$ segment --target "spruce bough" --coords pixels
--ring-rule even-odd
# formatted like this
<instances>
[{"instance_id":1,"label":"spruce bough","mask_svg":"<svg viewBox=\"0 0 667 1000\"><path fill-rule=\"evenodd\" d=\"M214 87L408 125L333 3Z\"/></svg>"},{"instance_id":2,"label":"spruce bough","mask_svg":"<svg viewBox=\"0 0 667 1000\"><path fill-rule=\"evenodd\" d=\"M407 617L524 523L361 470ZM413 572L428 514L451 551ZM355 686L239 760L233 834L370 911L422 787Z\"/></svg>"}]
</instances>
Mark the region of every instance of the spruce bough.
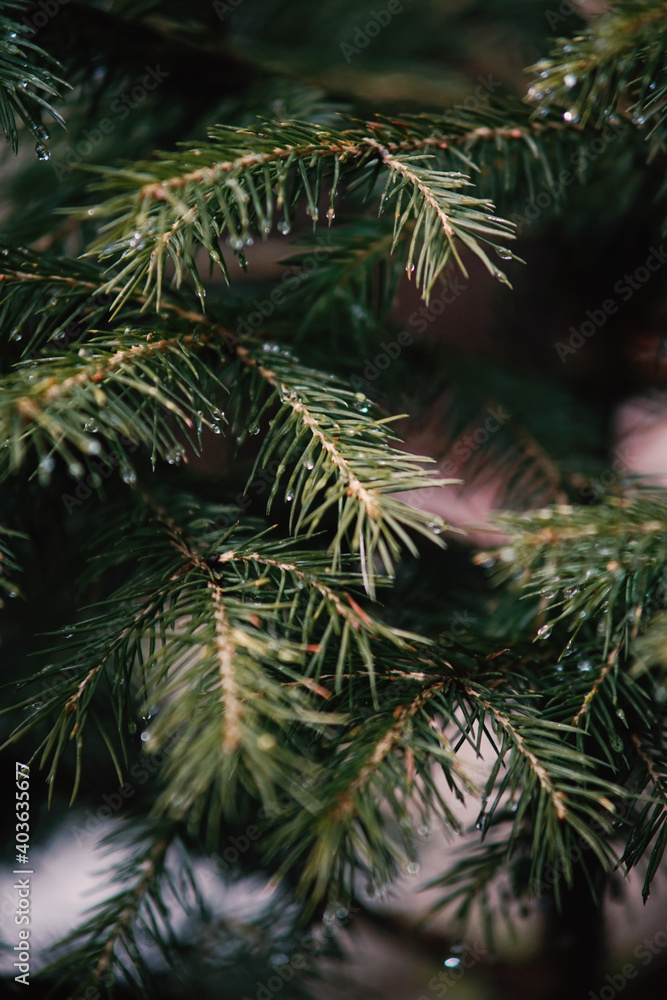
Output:
<instances>
[{"instance_id":1,"label":"spruce bough","mask_svg":"<svg viewBox=\"0 0 667 1000\"><path fill-rule=\"evenodd\" d=\"M501 548L477 553L458 585L459 529L414 503L415 493L454 490L460 464L411 454L395 431L397 383L428 375L415 340L474 283L530 281L531 253L512 249L533 204L548 235L587 215L584 202L624 188L620 206L647 236L646 270L660 282L663 193L654 168L664 160L666 4L623 0L555 44L544 37L547 22L528 19L526 42L542 53L524 93L471 81L472 105L443 88L443 100L368 108L369 78L389 60L402 14L375 21L386 34L357 53L345 40L364 18L342 3L337 36L346 67L308 64L307 34L291 75L318 81L320 90L290 80L269 43L280 4L257 0L254 21L240 4L195 4L187 16L169 4L71 5L32 43L27 2L3 3L0 48L0 126L14 151L37 136L39 164L24 159L12 181L0 263L0 515L0 590L8 613L4 633L12 705L3 711L5 744L31 764L32 796L64 811L66 801L119 800L110 844L124 849L109 896L57 948L43 976L50 984L102 988L119 981L144 996L160 982L160 962L170 963L189 986L203 982L187 948L210 933L220 946L204 963L211 977L232 975L234 997L270 975L276 952L287 959L296 996L338 944L330 929L417 866L420 829L436 824L463 834L454 802L479 801L474 836L432 884L462 929L477 906L492 920L541 895L561 906L582 884L599 905L614 870L642 867L646 900L667 844L665 717L667 501L661 488L629 483L602 497L594 488L602 442L585 439L580 403L547 377L532 393L525 376L452 356L445 440L468 442L471 408L494 419L482 442L464 448L470 481L502 481ZM165 66L122 130L106 130L96 164L47 175L65 140L58 127L91 128L99 102L116 100L154 50ZM281 887L252 917L253 941L237 921L212 918L197 868L207 856L227 882L258 872ZM591 337L605 338L636 277L613 272L613 296L588 311L556 350L563 365ZM234 277L259 266L258 246L290 235L287 280L267 278L253 301ZM408 279L423 298L403 330L395 306ZM489 764L485 778L464 765L463 744ZM204 97L184 86L200 58ZM415 60L432 31L416 17ZM550 406L565 408L563 426L544 429ZM41 186L31 203L21 200L37 169ZM135 30L142 50L125 52L120 40ZM75 43L73 56L56 27L61 17ZM433 93L417 73L407 90ZM36 636L27 622L42 607ZM205 41L216 30L215 60ZM452 614L467 626L447 631Z\"/></svg>"}]
</instances>

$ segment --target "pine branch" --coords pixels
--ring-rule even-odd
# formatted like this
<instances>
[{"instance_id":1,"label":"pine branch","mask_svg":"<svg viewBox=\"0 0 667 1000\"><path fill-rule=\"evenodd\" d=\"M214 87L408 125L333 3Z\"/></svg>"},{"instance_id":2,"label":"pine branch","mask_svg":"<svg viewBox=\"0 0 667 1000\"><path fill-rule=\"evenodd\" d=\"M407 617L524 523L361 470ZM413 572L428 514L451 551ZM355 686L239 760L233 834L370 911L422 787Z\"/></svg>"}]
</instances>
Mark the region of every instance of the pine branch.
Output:
<instances>
[{"instance_id":1,"label":"pine branch","mask_svg":"<svg viewBox=\"0 0 667 1000\"><path fill-rule=\"evenodd\" d=\"M109 688L120 733L139 713L128 692L140 681L140 698L162 707L149 732L151 746L177 745L164 769L167 785L160 808L179 802L199 809L212 789L222 803L233 803L239 781L268 801L279 787L294 792L309 762L291 744L288 729L338 726L344 716L323 706L333 694L322 684L322 675L330 669L338 692L345 672L374 685L374 652L370 642L378 643L377 655L409 648L410 635L386 625L361 608L347 588L359 589L356 574L332 574L326 554L294 548L294 540L270 541L251 527L234 524L238 513L219 506L194 506L190 498L174 502L174 514L151 502L133 532L127 528L125 507L99 537L96 572L133 568L128 580L80 623L66 628L69 639L56 652L57 663L24 683L42 682L47 676L59 678L37 706L30 694L17 707L33 707L32 715L17 726L10 739L15 742L43 720L51 720L49 735L42 741L42 765L51 757L49 782L52 789L58 762L70 739L77 738L77 771L73 796L81 773L83 731L89 716L103 729L94 707L99 684Z\"/></svg>"},{"instance_id":2,"label":"pine branch","mask_svg":"<svg viewBox=\"0 0 667 1000\"><path fill-rule=\"evenodd\" d=\"M502 232L503 221L490 215L491 205L469 195L457 193L462 189L473 185L465 175L428 169L418 158L392 154L374 138L366 140L377 152L389 175L380 206L395 199L394 249L409 218L415 218L405 269L410 277L416 257L416 282L423 290L423 295L427 303L435 281L453 256L465 278L468 273L457 251L457 242L466 246L482 261L493 276L509 284L505 274L491 262L483 247L487 245L505 259L512 259L514 255L487 237L512 236L509 227Z\"/></svg>"},{"instance_id":3,"label":"pine branch","mask_svg":"<svg viewBox=\"0 0 667 1000\"><path fill-rule=\"evenodd\" d=\"M365 713L357 699L354 703L354 718L327 747L318 769L310 778L318 796L311 798L306 809L293 807L272 832L270 854L283 858L280 871L297 878L300 897L305 899L308 913L321 898L344 899L350 896L357 876L364 874L374 888L383 888L406 863L414 867L415 849L409 808L416 805L423 822L435 816L456 830L459 824L437 785L432 766L436 762L444 771L448 783L458 797L473 787L457 760L452 748L432 719L442 709L442 694L451 685L449 679L424 685L416 676L406 683L417 693L408 699L398 694L396 677L385 690L387 701L381 698L382 712ZM385 808L394 816L398 838L386 828Z\"/></svg>"},{"instance_id":4,"label":"pine branch","mask_svg":"<svg viewBox=\"0 0 667 1000\"><path fill-rule=\"evenodd\" d=\"M510 563L514 573L519 566L525 573L523 589L527 597L541 597L546 621L537 635L547 637L556 624L563 623L575 637L589 619L599 619L602 656L607 657L612 648L622 643L626 651L637 635L635 624L646 610L647 602L653 611L664 605L660 567L667 556L665 549L665 500L657 489L654 495L640 492L635 496L613 500L596 508L561 506L521 516L504 516L500 523L511 538L511 547L506 548L507 564L497 577L507 577Z\"/></svg>"},{"instance_id":5,"label":"pine branch","mask_svg":"<svg viewBox=\"0 0 667 1000\"><path fill-rule=\"evenodd\" d=\"M605 13L595 19L587 30L571 38L559 39L549 58L539 61L532 69L538 76L528 92L528 97L541 111L551 107L566 107L563 118L570 123L593 121L596 126L619 123L619 112L630 117L635 125L642 126L648 121L653 131L663 127L667 91L660 79L664 66L666 4L649 0L616 0Z\"/></svg>"},{"instance_id":6,"label":"pine branch","mask_svg":"<svg viewBox=\"0 0 667 1000\"><path fill-rule=\"evenodd\" d=\"M201 984L203 990L220 976L226 991L240 996L248 981L250 968L255 982L271 982L276 973L275 955L287 955L290 963L290 996L297 1000L313 1000L312 985L322 978L321 959L341 958L341 948L331 935L316 936L305 929L302 910L283 892L274 890L258 907L255 896L251 920L246 909L239 912L234 903L210 910L203 897L203 881L214 877L218 901L238 891L253 893L255 886L241 883L242 872L226 877L217 872L202 873L198 844L188 839L179 823L123 821L102 844L109 851L122 852L122 858L104 873L113 888L109 897L86 913L80 926L54 947L55 957L40 973L40 980L56 988L65 985L111 994L121 986L140 998L159 990L163 969L179 983Z\"/></svg>"},{"instance_id":7,"label":"pine branch","mask_svg":"<svg viewBox=\"0 0 667 1000\"><path fill-rule=\"evenodd\" d=\"M151 328L130 329L103 338L84 334L77 354L73 345L55 358L32 360L3 380L4 391L0 405L0 432L11 445L4 457L4 473L18 469L32 443L39 453L40 473L47 477L54 463L52 451L63 455L73 475L84 472L72 449L79 449L84 457L101 454L102 444L85 430L94 427L107 440L128 481L136 481L127 450L127 441L151 446L154 463L157 454L174 463L184 458L184 450L171 427L155 417L160 410L173 415L182 432L193 442L193 426L198 439L203 424L219 428L218 398L224 386L209 362L211 356L221 368L226 348L233 350L239 363L234 379L231 404L240 444L248 434L260 433L262 419L275 406L282 405L269 424L254 470L278 463L268 503L268 509L285 479L285 500L294 503L290 523L295 533L312 534L332 508L341 513L331 547L334 568L339 565L344 541L359 553L365 585L372 596L375 585L374 555L378 554L385 572L390 572L402 544L416 551L408 532L412 529L434 540L446 527L443 521L395 500L394 493L448 482L436 480L422 470L428 459L413 457L391 445L395 439L386 426L390 418L380 417L364 394L351 392L341 381L304 366L289 353L240 341L220 324L165 299L161 308L177 330L194 330L155 340ZM25 272L19 264L5 276L4 319L16 335L28 320L27 307L35 269ZM61 316L82 311L79 299L89 292L88 283L65 271L55 285L64 284ZM31 341L39 343L52 327L40 321ZM107 303L93 307L91 318L101 319ZM46 285L53 288L53 274L46 275ZM145 300L130 304L136 310Z\"/></svg>"},{"instance_id":8,"label":"pine branch","mask_svg":"<svg viewBox=\"0 0 667 1000\"><path fill-rule=\"evenodd\" d=\"M632 738L640 763L640 774L636 783L638 792L642 792L648 785L652 790L651 796L641 809L628 817L629 837L621 862L629 870L637 865L644 857L653 841L642 889L642 897L645 903L650 893L651 884L659 869L667 843L667 771L664 742L664 726L658 726L651 732L647 731L643 734L633 733Z\"/></svg>"},{"instance_id":9,"label":"pine branch","mask_svg":"<svg viewBox=\"0 0 667 1000\"><path fill-rule=\"evenodd\" d=\"M311 355L323 331L332 335L327 338L324 352L330 360L332 344L344 349L351 346L360 352L366 348L370 337L383 331L396 294L402 263L390 256L392 247L392 229L384 220L356 219L333 229L324 248L319 237L301 237L297 251L283 260L283 264L302 268L310 263L314 251L318 267L305 269L283 277L285 288L298 290L299 313L298 326L294 331L294 299L289 299L278 313L283 320L286 335L293 336L296 343L306 343ZM409 239L410 227L406 226L402 239Z\"/></svg>"},{"instance_id":10,"label":"pine branch","mask_svg":"<svg viewBox=\"0 0 667 1000\"><path fill-rule=\"evenodd\" d=\"M205 295L193 256L201 245L227 278L227 269L216 244L224 235L244 263L243 248L259 236L265 239L280 213L279 230L288 233L295 204L303 196L314 224L318 221L323 183L330 180L328 219L332 220L340 187L353 180L373 185L376 173L387 169L394 195L406 184L412 191L410 208L394 231L396 236L414 212L437 240L435 255L429 253L425 231L422 250L423 267L430 280L448 258L453 236L447 230L454 224L456 239L465 234L465 244L479 254L496 277L501 275L481 251L480 240L496 247L489 238L512 239L511 225L492 216L490 205L459 193L466 180L462 175L430 172L422 161L410 163L381 145L382 129L349 128L345 130L299 122L266 122L254 129L237 130L218 126L210 132L208 142L180 154L165 154L160 161L117 170L104 170L105 179L96 185L96 190L126 190L91 210L94 216L105 221L103 233L91 251L121 267L108 281L107 290L115 289L120 303L143 281L159 308L166 261L172 260L177 286L182 280L186 269L192 274L202 303ZM400 184L391 179L397 171L402 177Z\"/></svg>"},{"instance_id":11,"label":"pine branch","mask_svg":"<svg viewBox=\"0 0 667 1000\"><path fill-rule=\"evenodd\" d=\"M573 719L572 724L576 726L589 714L590 708L593 701L598 696L601 689L610 674L613 674L617 663L618 651L618 646L610 654L595 679L589 691L587 691L585 698Z\"/></svg>"},{"instance_id":12,"label":"pine branch","mask_svg":"<svg viewBox=\"0 0 667 1000\"><path fill-rule=\"evenodd\" d=\"M542 189L549 190L555 208L563 201L564 189L559 177L562 171L571 172L572 164L576 164L575 172L582 183L589 169L587 161L579 155L582 147L598 137L595 129L573 128L554 112L544 110L544 116L536 120L530 108L516 99L492 97L473 111L453 109L438 115L403 115L400 119L378 116L382 133L382 144L393 154L413 155L418 152L428 155L423 164L440 171L463 171L477 188L473 193L502 207L503 212L522 207ZM368 123L369 129L377 130L377 123Z\"/></svg>"},{"instance_id":13,"label":"pine branch","mask_svg":"<svg viewBox=\"0 0 667 1000\"><path fill-rule=\"evenodd\" d=\"M476 704L484 719L488 719L492 730L500 739L500 747L485 792L485 797L495 796L491 809L482 809L482 830L491 823L505 791L509 791L512 798L521 789L513 824L513 832L518 833L527 810L531 809L531 835L533 839L533 875L538 881L548 852L550 858L566 858L568 833L575 833L586 841L605 865L609 865L609 849L603 837L591 827L594 819L603 829L610 825L600 810L615 811L607 795L616 794L623 800L625 793L596 775L595 760L567 745L568 734L575 732L574 727L542 718L524 704L515 710L499 703L492 694L481 695L476 686L468 684L465 689L466 697ZM496 788L496 780L502 765L506 768L504 777ZM564 877L571 879L570 859Z\"/></svg>"},{"instance_id":14,"label":"pine branch","mask_svg":"<svg viewBox=\"0 0 667 1000\"><path fill-rule=\"evenodd\" d=\"M69 86L42 63L59 69L59 64L38 46L24 38L24 25L11 16L9 12L21 13L29 9L28 0L5 0L0 20L0 126L14 153L18 150L18 135L17 119L32 131L36 140L35 151L40 160L48 159L48 131L42 123L42 114L48 114L59 124L65 127L65 122L61 115L46 98L60 98L61 87Z\"/></svg>"},{"instance_id":15,"label":"pine branch","mask_svg":"<svg viewBox=\"0 0 667 1000\"><path fill-rule=\"evenodd\" d=\"M70 741L75 741L76 763L71 802L75 800L82 774L83 758L83 733L90 717L101 733L119 777L122 782L121 760L127 760L124 732L136 732L135 708L130 695L133 670L141 663L141 636L149 632L159 612L161 596L139 598L135 589L121 588L118 594L111 596L102 609L90 608L91 616L78 625L63 628L60 638L67 641L51 651L57 662L19 683L16 690L39 685L39 690L24 697L14 706L2 710L4 715L16 708L32 711L30 715L15 727L4 746L17 742L46 719L50 722L48 733L34 750L30 760L37 759L41 768L50 763L48 774L49 800L53 796L59 762ZM106 687L105 696L113 711L118 728L120 756L107 734L105 722L97 711L100 699L98 690Z\"/></svg>"},{"instance_id":16,"label":"pine branch","mask_svg":"<svg viewBox=\"0 0 667 1000\"><path fill-rule=\"evenodd\" d=\"M474 903L480 905L488 938L493 939L492 911L498 906L498 895L503 916L510 920L509 901L536 891L535 886L552 885L558 901L562 887L545 878L555 868L566 885L572 884L574 858L587 865L581 851L590 849L606 870L612 869L616 859L609 837L612 829L610 816L633 800L629 792L597 774L597 759L568 744L577 731L573 727L554 721L523 699L516 704L517 684L512 682L512 698L498 689L498 680L489 676L459 684L463 701L453 723L480 754L484 735L490 743L494 762L482 793L482 809L474 826L483 834L479 848L467 843L460 853L465 855L446 872L428 884L428 888L441 887L448 891L432 906L432 913L459 901L453 918L464 928L470 917ZM582 845L577 854L572 849L574 844ZM511 890L504 884L510 875ZM503 677L508 686L512 679ZM615 804L607 796L614 795Z\"/></svg>"},{"instance_id":17,"label":"pine branch","mask_svg":"<svg viewBox=\"0 0 667 1000\"><path fill-rule=\"evenodd\" d=\"M331 819L335 822L340 822L355 812L355 801L368 785L373 776L387 756L402 740L410 722L430 701L435 695L440 693L447 685L448 681L439 681L420 693L410 702L401 706L391 714L395 720L387 731L374 746L370 755L343 793L338 794Z\"/></svg>"},{"instance_id":18,"label":"pine branch","mask_svg":"<svg viewBox=\"0 0 667 1000\"><path fill-rule=\"evenodd\" d=\"M469 925L475 904L480 908L485 939L493 946L495 937L494 930L500 916L505 925L512 929L512 918L509 902L510 895L503 883L507 881L508 868L511 876L512 872L528 862L527 852L521 851L521 856L510 861L506 839L495 841L489 839L478 845L467 842L459 847L456 852L457 860L453 862L447 873L428 882L424 889L444 888L445 894L429 909L429 915L437 913L454 903L458 903L452 915L452 923L462 934ZM514 890L524 888L517 878Z\"/></svg>"},{"instance_id":19,"label":"pine branch","mask_svg":"<svg viewBox=\"0 0 667 1000\"><path fill-rule=\"evenodd\" d=\"M488 675L466 681L464 663L439 662L427 653L423 660L427 673L401 675L414 694L406 701L397 670L389 686L385 677L377 682L382 713L368 715L355 700L353 717L328 752L325 772L312 776L319 794L306 811L296 805L272 835L272 851L283 860L281 871L298 874L300 892L313 902L328 893L344 899L359 872L382 886L415 854L405 810L409 801L425 816L459 830L447 800L434 782L429 757L441 766L451 792L462 799L464 792L479 794L455 755L459 745L467 740L480 755L483 735L491 741L492 768L482 793L482 809L476 825L484 838L487 830L504 829L503 855L507 862L522 856L526 846L532 858L531 879L539 883L548 865L562 864L565 880L572 880L570 844L579 837L608 869L615 860L607 836L611 828L608 814L616 809L607 795L626 805L626 790L597 775L597 760L568 744L577 735L574 727L543 718L525 697L515 706L498 687L498 678ZM392 811L402 840L388 840L381 814L382 801Z\"/></svg>"},{"instance_id":20,"label":"pine branch","mask_svg":"<svg viewBox=\"0 0 667 1000\"><path fill-rule=\"evenodd\" d=\"M172 926L176 904L187 917L203 904L191 871L178 872L175 859L179 844L177 823L149 826L145 824L128 837L127 824L107 838L105 845L108 851L118 846L121 836L126 839L124 861L105 872L117 889L113 895L88 911L85 924L60 941L56 947L56 957L42 973L43 977L56 978L56 986L75 982L109 988L118 975L131 990L144 992L150 988L151 971L146 952L149 945L157 946L163 958L175 957L177 935Z\"/></svg>"},{"instance_id":21,"label":"pine branch","mask_svg":"<svg viewBox=\"0 0 667 1000\"><path fill-rule=\"evenodd\" d=\"M6 249L0 260L0 324L4 339L20 348L20 357L25 360L39 356L45 347L49 350L60 349L72 342L81 343L90 331L112 328L111 297L99 292L103 277L98 266L51 255ZM122 318L130 325L142 324L141 311L144 301L136 299L126 305Z\"/></svg>"},{"instance_id":22,"label":"pine branch","mask_svg":"<svg viewBox=\"0 0 667 1000\"><path fill-rule=\"evenodd\" d=\"M154 460L158 454L173 464L181 461L186 453L174 429L163 420L155 420L158 412L170 414L181 431L192 441L194 421L190 414L193 409L201 414L196 431L198 435L204 421L211 427L221 418L217 403L222 386L208 366L206 357L195 350L204 347L220 356L219 349L208 335L197 333L157 339L153 329L125 330L85 341L85 346L72 345L57 356L27 363L3 379L0 406L0 436L9 445L0 458L0 471L4 476L19 469L31 445L39 456L39 472L47 480L55 464L54 453L62 456L73 478L80 478L85 470L78 456L89 464L90 458L102 455L103 448L98 431L109 446L116 462L126 470L126 481L136 482L129 455L131 442L150 446Z\"/></svg>"},{"instance_id":23,"label":"pine branch","mask_svg":"<svg viewBox=\"0 0 667 1000\"><path fill-rule=\"evenodd\" d=\"M393 438L386 425L392 418L377 418L372 402L361 393L353 393L339 380L303 366L292 355L268 345L251 349L241 345L235 353L247 365L246 376L254 381L246 392L254 402L242 422L243 436L258 432L264 415L277 403L283 404L271 420L256 461L255 471L278 462L267 510L285 479L285 500L294 505L289 528L295 533L313 534L330 508L338 511L338 526L331 548L334 568L339 565L343 540L349 535L350 550L358 552L366 590L373 597L376 572L374 556L377 551L385 572L390 572L401 543L412 552L417 551L406 529L414 530L433 539L447 527L440 519L399 502L393 494L449 482L431 478L421 467L429 458L417 458L390 446ZM287 479L289 462L295 463Z\"/></svg>"}]
</instances>

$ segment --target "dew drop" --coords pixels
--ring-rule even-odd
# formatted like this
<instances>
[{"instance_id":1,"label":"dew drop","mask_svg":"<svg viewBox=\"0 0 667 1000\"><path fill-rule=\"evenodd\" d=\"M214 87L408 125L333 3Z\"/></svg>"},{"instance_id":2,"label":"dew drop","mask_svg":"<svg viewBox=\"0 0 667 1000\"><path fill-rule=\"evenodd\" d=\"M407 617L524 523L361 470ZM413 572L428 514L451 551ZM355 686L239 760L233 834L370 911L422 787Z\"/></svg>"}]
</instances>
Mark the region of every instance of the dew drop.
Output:
<instances>
[{"instance_id":1,"label":"dew drop","mask_svg":"<svg viewBox=\"0 0 667 1000\"><path fill-rule=\"evenodd\" d=\"M537 637L541 639L546 639L550 637L553 628L549 625L543 625L537 632Z\"/></svg>"},{"instance_id":2,"label":"dew drop","mask_svg":"<svg viewBox=\"0 0 667 1000\"><path fill-rule=\"evenodd\" d=\"M416 862L411 862L407 864L406 869L408 874L413 876L418 874L420 870L420 865Z\"/></svg>"},{"instance_id":3,"label":"dew drop","mask_svg":"<svg viewBox=\"0 0 667 1000\"><path fill-rule=\"evenodd\" d=\"M143 240L142 233L137 231L132 236L129 241L129 246L134 248L135 247L139 247L143 245Z\"/></svg>"},{"instance_id":4,"label":"dew drop","mask_svg":"<svg viewBox=\"0 0 667 1000\"><path fill-rule=\"evenodd\" d=\"M573 73L569 73L564 76L564 82L565 86L569 89L573 88L577 82L577 77Z\"/></svg>"},{"instance_id":5,"label":"dew drop","mask_svg":"<svg viewBox=\"0 0 667 1000\"><path fill-rule=\"evenodd\" d=\"M140 737L142 742L146 742L150 740L150 733L146 730L142 731L142 732Z\"/></svg>"},{"instance_id":6,"label":"dew drop","mask_svg":"<svg viewBox=\"0 0 667 1000\"><path fill-rule=\"evenodd\" d=\"M100 442L92 438L85 441L85 450L88 452L86 453L95 455L101 453L102 449Z\"/></svg>"},{"instance_id":7,"label":"dew drop","mask_svg":"<svg viewBox=\"0 0 667 1000\"><path fill-rule=\"evenodd\" d=\"M74 461L68 466L68 471L71 476L75 478L80 478L83 474L85 470L82 464L78 461Z\"/></svg>"},{"instance_id":8,"label":"dew drop","mask_svg":"<svg viewBox=\"0 0 667 1000\"><path fill-rule=\"evenodd\" d=\"M179 464L183 459L185 455L185 449L180 445L176 445L166 453L165 458L168 464L173 465Z\"/></svg>"},{"instance_id":9,"label":"dew drop","mask_svg":"<svg viewBox=\"0 0 667 1000\"><path fill-rule=\"evenodd\" d=\"M49 133L43 125L36 125L33 130L36 137L43 142L49 141L50 137Z\"/></svg>"},{"instance_id":10,"label":"dew drop","mask_svg":"<svg viewBox=\"0 0 667 1000\"><path fill-rule=\"evenodd\" d=\"M574 109L570 109L563 113L563 118L565 122L572 123L577 123L580 119L579 115Z\"/></svg>"},{"instance_id":11,"label":"dew drop","mask_svg":"<svg viewBox=\"0 0 667 1000\"><path fill-rule=\"evenodd\" d=\"M120 464L119 471L121 480L128 485L134 485L137 480L136 472L132 465L128 462L125 461Z\"/></svg>"},{"instance_id":12,"label":"dew drop","mask_svg":"<svg viewBox=\"0 0 667 1000\"><path fill-rule=\"evenodd\" d=\"M457 957L453 956L444 960L444 965L449 968L456 967L461 964L461 959Z\"/></svg>"},{"instance_id":13,"label":"dew drop","mask_svg":"<svg viewBox=\"0 0 667 1000\"><path fill-rule=\"evenodd\" d=\"M47 474L51 473L55 468L56 463L53 456L45 456L39 463L39 471Z\"/></svg>"},{"instance_id":14,"label":"dew drop","mask_svg":"<svg viewBox=\"0 0 667 1000\"><path fill-rule=\"evenodd\" d=\"M282 220L277 223L277 228L280 233L285 236L289 234L291 230L291 226L287 220Z\"/></svg>"},{"instance_id":15,"label":"dew drop","mask_svg":"<svg viewBox=\"0 0 667 1000\"><path fill-rule=\"evenodd\" d=\"M293 501L295 495L294 491L290 489L285 495L285 499L288 503Z\"/></svg>"},{"instance_id":16,"label":"dew drop","mask_svg":"<svg viewBox=\"0 0 667 1000\"><path fill-rule=\"evenodd\" d=\"M35 153L39 161L48 161L51 155L50 151L41 143L36 143L35 148Z\"/></svg>"}]
</instances>

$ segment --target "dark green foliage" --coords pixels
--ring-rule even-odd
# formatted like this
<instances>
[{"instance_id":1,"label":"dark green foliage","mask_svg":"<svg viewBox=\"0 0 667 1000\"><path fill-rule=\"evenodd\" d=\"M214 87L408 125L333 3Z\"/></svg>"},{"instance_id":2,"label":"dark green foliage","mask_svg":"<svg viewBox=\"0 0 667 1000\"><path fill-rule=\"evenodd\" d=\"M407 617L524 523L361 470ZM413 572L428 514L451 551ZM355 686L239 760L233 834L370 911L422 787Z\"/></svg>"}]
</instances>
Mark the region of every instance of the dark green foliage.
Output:
<instances>
[{"instance_id":1,"label":"dark green foliage","mask_svg":"<svg viewBox=\"0 0 667 1000\"><path fill-rule=\"evenodd\" d=\"M436 302L445 281L466 278L487 309L505 332L515 324L508 275L524 289L541 262L532 239L510 251L527 205L538 206L557 256L587 254L579 234L598 226L601 202L617 234L629 215L638 246L658 238L663 137L665 5L623 1L555 45L546 39L546 4L471 3L394 20L357 63L341 50L370 13L370 5L247 0L228 16L212 5L74 3L67 14L76 44L68 55L54 23L42 39L75 88L64 107L73 131L100 125L107 106L145 65L169 66L166 87L137 102L125 134L114 119L97 158L80 152L37 190L33 163L12 182L0 266L0 592L21 609L3 627L8 663L3 740L44 776L54 810L91 793L91 774L122 783L138 761L161 755L157 778L138 792L111 842L124 850L109 896L59 948L46 980L107 986L112 973L142 996L165 986L157 969L169 969L177 988L244 997L250 977L270 977L275 956L308 955L289 995L304 996L320 955L336 951L323 928L348 915L364 883L371 896L417 866L419 828L434 824L467 837L462 854L432 882L462 925L480 905L487 930L517 902L551 894L559 905L583 875L592 893L613 870L645 866L645 899L666 850L667 499L664 490L617 476L613 497L603 498L594 478L612 462L612 395L525 365L521 347L507 365L441 347L435 327L414 346L414 301ZM200 892L198 865L251 827L257 832L227 883L253 874L282 884L277 900L242 925L212 914ZM60 100L46 55L22 38L0 41L0 121L13 150L44 95ZM465 489L490 488L509 510L493 522L505 541L470 558L456 547L461 533L420 498L448 496L462 474ZM412 406L438 427L431 458L412 454L392 430L397 412ZM494 40L511 37L505 81L478 84L475 33L482 25ZM491 405L508 415L445 477L438 468ZM513 68L550 47L526 100ZM600 287L608 285L620 246L601 235ZM478 800L475 830L464 831L453 804ZM390 341L391 372L359 377ZM405 51L404 75L383 73L381 99L370 84ZM278 269L261 257L292 230ZM619 359L617 330L611 325L597 335ZM25 57L26 100L17 98L17 61ZM484 774L464 764L463 746L488 766ZM4 35L24 6L5 4ZM549 325L532 302L527 323ZM465 628L447 625L464 610Z\"/></svg>"},{"instance_id":2,"label":"dark green foliage","mask_svg":"<svg viewBox=\"0 0 667 1000\"><path fill-rule=\"evenodd\" d=\"M24 0L14 0L3 4L3 12L0 16L0 126L15 153L18 148L17 119L33 132L36 143L35 151L41 160L48 159L48 129L41 121L44 113L64 127L65 122L49 99L60 97L64 81L55 75L54 71L58 66L54 59L26 37L24 25L18 20L18 15L29 9L29 4Z\"/></svg>"}]
</instances>

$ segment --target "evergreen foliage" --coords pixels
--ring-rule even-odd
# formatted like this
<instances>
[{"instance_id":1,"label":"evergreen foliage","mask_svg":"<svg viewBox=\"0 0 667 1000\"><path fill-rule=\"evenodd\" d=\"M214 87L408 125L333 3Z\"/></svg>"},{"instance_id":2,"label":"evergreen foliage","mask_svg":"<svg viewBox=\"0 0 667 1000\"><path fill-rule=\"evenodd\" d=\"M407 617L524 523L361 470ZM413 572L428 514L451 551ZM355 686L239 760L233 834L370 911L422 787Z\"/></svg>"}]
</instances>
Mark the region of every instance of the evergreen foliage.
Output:
<instances>
[{"instance_id":1,"label":"evergreen foliage","mask_svg":"<svg viewBox=\"0 0 667 1000\"><path fill-rule=\"evenodd\" d=\"M662 230L667 4L620 0L553 43L542 2L518 23L513 3L434 4L397 14L347 62L343 56L370 16L370 5L246 0L242 3L70 2L36 34L26 26L37 8L14 0L0 11L0 123L13 153L0 261L0 589L6 607L4 745L31 765L33 802L43 786L54 811L127 780L138 752L163 755L158 779L137 795L111 838L114 890L58 948L42 978L59 988L123 984L140 995L167 988L162 971L170 966L180 989L226 987L239 999L276 954L301 957L291 996L306 996L321 957L337 952L330 926L418 864L419 829L432 823L468 836L453 865L432 882L462 928L480 906L490 935L499 910L511 921L518 901L565 897L582 882L599 903L614 871L641 868L645 900L667 848L667 589L667 499L661 487L621 479L605 497L590 488L612 459L610 403L554 378L409 343L377 385L359 373L398 330L396 304L409 280L427 308L454 277L485 289L489 274L504 296L523 295L538 268L531 239L516 247L525 205L550 192L537 224L547 241L577 250L606 204L599 249L607 285L616 235L630 218L638 246L651 246ZM423 404L440 397L442 453L492 401L507 407L513 419L461 471L467 488L498 480L500 546L479 552L459 580L460 529L415 503L414 491L452 491L461 470L441 475L433 458L411 454L393 428L411 395ZM273 902L244 922L215 917L201 891L198 868L256 821L257 837L227 881L259 874L281 886ZM501 94L475 84L472 33L482 26L516 42L511 58L534 63L527 87L511 72ZM282 261L289 281L236 282L238 264L252 278L261 248L294 231ZM453 638L446 623L454 607L475 608L474 624ZM463 831L455 801L479 802L475 831ZM74 126L47 149L42 115ZM488 765L482 778L465 764L464 746ZM384 75L403 50L407 61L401 82ZM450 72L435 60L440 43L447 45ZM192 941L206 953L203 974ZM39 139L35 164L26 138Z\"/></svg>"}]
</instances>

